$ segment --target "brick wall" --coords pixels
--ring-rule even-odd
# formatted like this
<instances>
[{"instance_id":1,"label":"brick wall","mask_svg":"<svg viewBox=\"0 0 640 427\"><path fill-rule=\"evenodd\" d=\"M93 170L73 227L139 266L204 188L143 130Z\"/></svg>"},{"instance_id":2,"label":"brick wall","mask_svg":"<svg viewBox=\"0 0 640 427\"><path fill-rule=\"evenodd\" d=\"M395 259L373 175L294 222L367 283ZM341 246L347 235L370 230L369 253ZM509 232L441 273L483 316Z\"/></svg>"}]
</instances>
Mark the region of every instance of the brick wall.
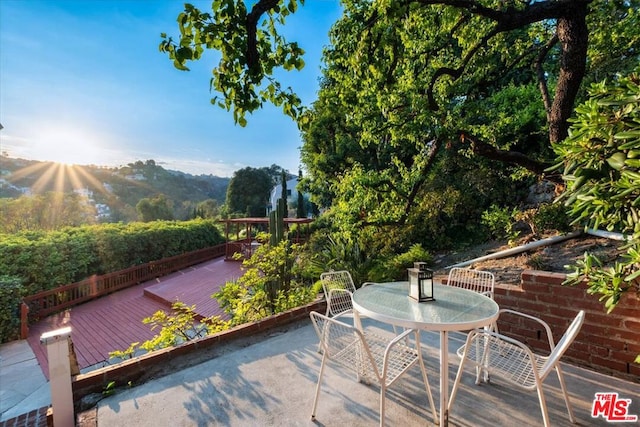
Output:
<instances>
[{"instance_id":1,"label":"brick wall","mask_svg":"<svg viewBox=\"0 0 640 427\"><path fill-rule=\"evenodd\" d=\"M635 294L627 292L613 311L607 315L603 302L598 301L598 296L587 294L587 285L569 286L562 286L565 274L528 270L522 273L520 286L496 284L495 299L501 308L509 308L539 317L550 324L556 343L579 310L584 309L586 314L584 324L578 336L565 355L564 360L605 373L629 379L633 381L640 381L640 365L633 362L635 357L640 354L640 298ZM497 325L501 332L525 342L533 348L548 348L544 332L540 326L526 322L514 322L507 316L502 316Z\"/></svg>"}]
</instances>

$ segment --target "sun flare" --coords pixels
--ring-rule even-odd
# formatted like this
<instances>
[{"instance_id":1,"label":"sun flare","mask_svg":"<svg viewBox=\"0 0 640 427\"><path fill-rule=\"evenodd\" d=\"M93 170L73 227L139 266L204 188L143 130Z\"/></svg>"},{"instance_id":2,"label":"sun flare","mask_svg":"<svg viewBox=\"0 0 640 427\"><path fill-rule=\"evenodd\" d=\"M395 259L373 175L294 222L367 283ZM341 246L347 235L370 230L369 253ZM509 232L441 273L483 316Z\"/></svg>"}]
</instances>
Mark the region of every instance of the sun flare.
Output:
<instances>
[{"instance_id":1,"label":"sun flare","mask_svg":"<svg viewBox=\"0 0 640 427\"><path fill-rule=\"evenodd\" d=\"M98 165L103 163L105 159L105 150L101 145L100 137L94 134L90 131L81 127L73 127L49 126L43 128L35 142L34 141L33 151L37 156L43 160L72 165L89 165L93 164Z\"/></svg>"}]
</instances>

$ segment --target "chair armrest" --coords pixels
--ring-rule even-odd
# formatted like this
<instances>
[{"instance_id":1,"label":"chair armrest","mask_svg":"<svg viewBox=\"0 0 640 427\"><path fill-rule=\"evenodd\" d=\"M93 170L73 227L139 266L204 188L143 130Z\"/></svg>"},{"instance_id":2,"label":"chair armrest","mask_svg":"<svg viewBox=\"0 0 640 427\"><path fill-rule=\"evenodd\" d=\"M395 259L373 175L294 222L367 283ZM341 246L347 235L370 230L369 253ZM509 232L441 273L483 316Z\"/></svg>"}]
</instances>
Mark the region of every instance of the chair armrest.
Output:
<instances>
[{"instance_id":1,"label":"chair armrest","mask_svg":"<svg viewBox=\"0 0 640 427\"><path fill-rule=\"evenodd\" d=\"M403 340L410 334L415 332L415 329L406 329L405 331L398 335L392 340L390 342L387 347L389 349L399 342Z\"/></svg>"},{"instance_id":2,"label":"chair armrest","mask_svg":"<svg viewBox=\"0 0 640 427\"><path fill-rule=\"evenodd\" d=\"M500 309L498 314L507 313L523 317L536 322L540 324L545 330L547 337L549 345L551 352L555 348L555 344L553 340L552 332L550 326L546 322L541 319L531 315L513 310L509 309Z\"/></svg>"}]
</instances>

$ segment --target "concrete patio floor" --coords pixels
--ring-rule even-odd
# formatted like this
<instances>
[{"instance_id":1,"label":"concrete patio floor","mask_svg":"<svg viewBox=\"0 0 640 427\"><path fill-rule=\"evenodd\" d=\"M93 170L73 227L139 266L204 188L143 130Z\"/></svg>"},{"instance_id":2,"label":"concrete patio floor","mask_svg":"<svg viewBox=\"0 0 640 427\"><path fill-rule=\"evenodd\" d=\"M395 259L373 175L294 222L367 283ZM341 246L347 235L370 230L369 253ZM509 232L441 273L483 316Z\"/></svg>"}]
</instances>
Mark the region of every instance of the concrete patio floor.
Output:
<instances>
[{"instance_id":1,"label":"concrete patio floor","mask_svg":"<svg viewBox=\"0 0 640 427\"><path fill-rule=\"evenodd\" d=\"M317 338L309 320L291 325L286 330L271 332L256 344L233 350L206 362L139 385L118 389L115 394L101 400L96 407L78 415L79 426L231 426L369 426L378 424L379 386L357 383L351 372L331 366L326 370L315 422L309 419L321 357L317 350ZM542 426L542 419L536 394L516 389L495 378L490 384L475 385L473 372L467 371L450 416L450 426ZM628 414L640 416L640 383L623 380L563 363L567 385L578 424L570 424L556 377L552 374L545 383L545 392L552 426L612 426L604 417L591 418L591 409L596 392L616 392L621 399L631 399ZM389 389L387 395L387 425L432 425L433 421L421 383L419 369L415 366L412 371ZM422 333L424 357L436 405L439 397L438 366L438 334ZM462 334L451 334L449 347L451 351L449 372L452 385L459 361L454 352L462 343ZM383 325L369 323L367 327L384 328ZM624 425L640 425L639 421Z\"/></svg>"}]
</instances>

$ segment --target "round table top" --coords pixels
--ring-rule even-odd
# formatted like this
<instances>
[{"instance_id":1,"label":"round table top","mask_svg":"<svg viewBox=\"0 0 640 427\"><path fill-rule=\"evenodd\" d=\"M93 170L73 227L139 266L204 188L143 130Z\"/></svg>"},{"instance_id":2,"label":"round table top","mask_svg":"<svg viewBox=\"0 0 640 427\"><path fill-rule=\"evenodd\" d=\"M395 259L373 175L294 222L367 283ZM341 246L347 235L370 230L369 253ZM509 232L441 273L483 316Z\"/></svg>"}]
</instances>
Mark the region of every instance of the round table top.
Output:
<instances>
[{"instance_id":1,"label":"round table top","mask_svg":"<svg viewBox=\"0 0 640 427\"><path fill-rule=\"evenodd\" d=\"M365 316L387 323L408 328L438 331L461 331L489 325L498 318L499 307L495 301L484 295L466 289L434 283L434 293L435 301L419 302L409 296L409 282L389 282L370 285L357 289L353 295L353 306L357 311Z\"/></svg>"}]
</instances>

